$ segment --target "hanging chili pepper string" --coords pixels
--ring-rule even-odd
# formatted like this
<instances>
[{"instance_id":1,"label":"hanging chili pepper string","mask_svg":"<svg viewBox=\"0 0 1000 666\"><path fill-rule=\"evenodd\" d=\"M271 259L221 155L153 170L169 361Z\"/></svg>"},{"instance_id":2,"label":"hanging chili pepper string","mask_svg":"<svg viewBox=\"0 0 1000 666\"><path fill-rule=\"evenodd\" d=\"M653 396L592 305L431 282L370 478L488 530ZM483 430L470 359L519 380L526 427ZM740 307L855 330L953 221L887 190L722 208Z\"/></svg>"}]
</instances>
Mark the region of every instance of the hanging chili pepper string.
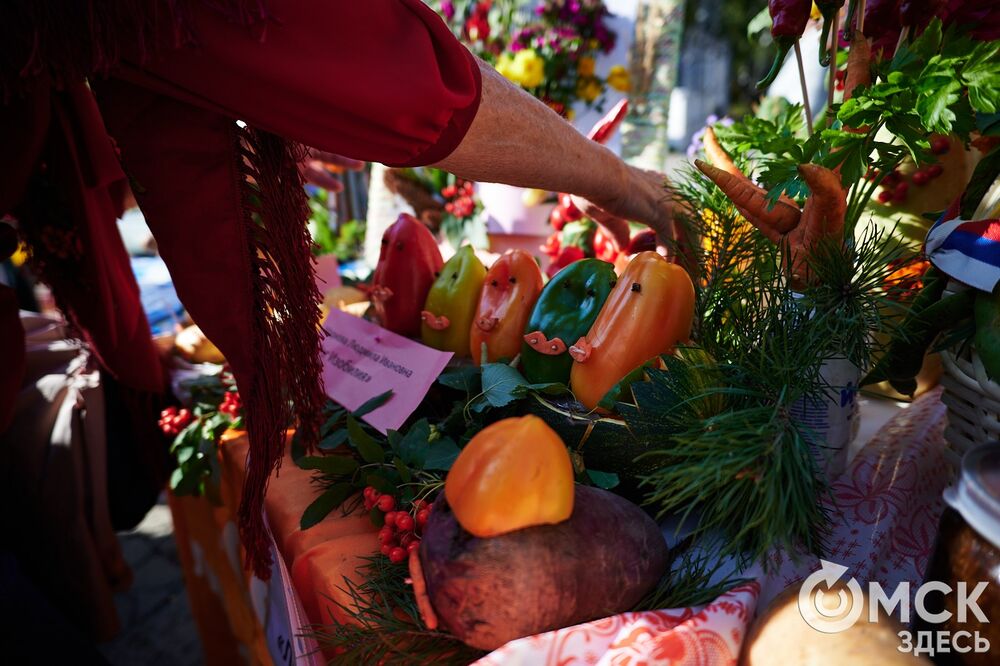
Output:
<instances>
[{"instance_id":1,"label":"hanging chili pepper string","mask_svg":"<svg viewBox=\"0 0 1000 666\"><path fill-rule=\"evenodd\" d=\"M808 94L807 86L804 69L804 65L799 42L797 39L794 43L794 49L799 75L803 98L803 111L805 118L809 135L813 135L813 127L812 114Z\"/></svg>"}]
</instances>

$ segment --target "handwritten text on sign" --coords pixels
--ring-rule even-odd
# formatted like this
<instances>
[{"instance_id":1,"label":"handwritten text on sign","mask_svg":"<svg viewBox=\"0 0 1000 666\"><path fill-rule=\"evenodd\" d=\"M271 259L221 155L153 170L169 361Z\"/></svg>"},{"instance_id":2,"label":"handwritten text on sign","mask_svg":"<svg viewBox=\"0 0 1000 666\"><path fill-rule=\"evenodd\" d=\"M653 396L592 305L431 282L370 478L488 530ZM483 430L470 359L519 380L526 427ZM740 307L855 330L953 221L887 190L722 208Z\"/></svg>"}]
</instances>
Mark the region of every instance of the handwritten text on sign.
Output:
<instances>
[{"instance_id":1,"label":"handwritten text on sign","mask_svg":"<svg viewBox=\"0 0 1000 666\"><path fill-rule=\"evenodd\" d=\"M323 377L326 394L349 410L359 408L364 402L389 390L393 391L392 399L362 418L379 430L398 429L420 403L435 380L452 356L451 352L441 352L389 331L364 320L336 310L331 310L324 326L327 333L323 347Z\"/></svg>"}]
</instances>

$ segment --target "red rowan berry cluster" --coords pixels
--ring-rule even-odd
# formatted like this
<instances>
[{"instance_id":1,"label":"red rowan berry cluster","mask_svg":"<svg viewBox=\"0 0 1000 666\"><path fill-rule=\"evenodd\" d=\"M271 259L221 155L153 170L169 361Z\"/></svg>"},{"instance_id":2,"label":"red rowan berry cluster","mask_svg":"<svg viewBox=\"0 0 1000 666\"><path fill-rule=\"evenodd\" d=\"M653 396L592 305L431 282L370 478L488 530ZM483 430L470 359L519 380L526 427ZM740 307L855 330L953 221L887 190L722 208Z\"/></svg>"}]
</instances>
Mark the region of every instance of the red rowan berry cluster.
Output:
<instances>
[{"instance_id":1,"label":"red rowan berry cluster","mask_svg":"<svg viewBox=\"0 0 1000 666\"><path fill-rule=\"evenodd\" d=\"M473 196L473 190L474 186L472 182L459 179L452 185L448 185L441 190L441 195L446 199L445 210L452 215L458 218L466 218L472 216L475 211L476 206Z\"/></svg>"},{"instance_id":2,"label":"red rowan berry cluster","mask_svg":"<svg viewBox=\"0 0 1000 666\"><path fill-rule=\"evenodd\" d=\"M224 394L223 400L218 409L219 412L227 415L234 420L238 417L243 407L240 394L234 391L230 391Z\"/></svg>"},{"instance_id":3,"label":"red rowan berry cluster","mask_svg":"<svg viewBox=\"0 0 1000 666\"><path fill-rule=\"evenodd\" d=\"M391 495L379 493L373 486L367 486L363 492L365 510L376 508L384 514L384 524L377 536L381 552L394 563L402 563L412 551L419 547L420 535L428 519L432 505L422 499L415 500L407 510L397 506L396 498Z\"/></svg>"},{"instance_id":4,"label":"red rowan berry cluster","mask_svg":"<svg viewBox=\"0 0 1000 666\"><path fill-rule=\"evenodd\" d=\"M186 408L179 409L173 405L161 411L158 424L162 432L169 436L175 436L179 433L193 421L194 417L190 410Z\"/></svg>"}]
</instances>

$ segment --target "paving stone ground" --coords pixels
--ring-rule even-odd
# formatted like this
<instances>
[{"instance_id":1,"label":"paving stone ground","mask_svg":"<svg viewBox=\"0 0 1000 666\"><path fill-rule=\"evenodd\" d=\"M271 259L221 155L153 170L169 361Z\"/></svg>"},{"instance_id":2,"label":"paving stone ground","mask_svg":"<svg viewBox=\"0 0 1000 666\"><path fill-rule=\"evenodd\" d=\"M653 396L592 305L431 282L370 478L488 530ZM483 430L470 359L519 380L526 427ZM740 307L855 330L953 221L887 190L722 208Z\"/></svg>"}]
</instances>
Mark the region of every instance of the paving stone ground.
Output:
<instances>
[{"instance_id":1,"label":"paving stone ground","mask_svg":"<svg viewBox=\"0 0 1000 666\"><path fill-rule=\"evenodd\" d=\"M192 617L174 540L171 513L165 502L161 500L134 530L119 533L124 555L134 572L134 583L128 591L116 596L116 603L123 629L117 638L98 647L113 666L201 666L203 661L199 637Z\"/></svg>"}]
</instances>

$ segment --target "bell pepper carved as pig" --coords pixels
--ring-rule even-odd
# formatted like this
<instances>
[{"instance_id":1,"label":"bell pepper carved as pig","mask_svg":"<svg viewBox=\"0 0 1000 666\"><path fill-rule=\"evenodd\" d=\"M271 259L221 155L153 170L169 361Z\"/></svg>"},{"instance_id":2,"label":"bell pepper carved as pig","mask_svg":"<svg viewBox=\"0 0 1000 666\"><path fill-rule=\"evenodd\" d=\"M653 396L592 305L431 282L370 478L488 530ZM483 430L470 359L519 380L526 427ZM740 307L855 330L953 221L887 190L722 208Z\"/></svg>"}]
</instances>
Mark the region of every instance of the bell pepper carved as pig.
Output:
<instances>
[{"instance_id":1,"label":"bell pepper carved as pig","mask_svg":"<svg viewBox=\"0 0 1000 666\"><path fill-rule=\"evenodd\" d=\"M421 316L421 338L425 344L443 351L450 351L460 356L468 355L470 347L470 330L487 270L476 256L471 246L463 246L442 268L440 274L430 289Z\"/></svg>"},{"instance_id":2,"label":"bell pepper carved as pig","mask_svg":"<svg viewBox=\"0 0 1000 666\"><path fill-rule=\"evenodd\" d=\"M531 383L568 382L573 360L566 353L567 346L589 330L617 279L613 265L596 259L584 259L575 262L558 272L543 289L524 330L521 361L525 376Z\"/></svg>"},{"instance_id":3,"label":"bell pepper carved as pig","mask_svg":"<svg viewBox=\"0 0 1000 666\"><path fill-rule=\"evenodd\" d=\"M428 293L442 266L443 261L433 235L423 224L405 212L383 234L379 258L368 293L374 307L376 321L383 327L401 335L415 337L420 333L421 311Z\"/></svg>"},{"instance_id":4,"label":"bell pepper carved as pig","mask_svg":"<svg viewBox=\"0 0 1000 666\"><path fill-rule=\"evenodd\" d=\"M609 391L625 377L648 361L671 351L676 344L688 339L692 325L695 294L691 279L683 268L668 262L657 253L648 251L636 254L619 279L587 334L570 347L569 354L573 359L570 386L578 400L589 409L594 409Z\"/></svg>"},{"instance_id":5,"label":"bell pepper carved as pig","mask_svg":"<svg viewBox=\"0 0 1000 666\"><path fill-rule=\"evenodd\" d=\"M481 361L482 345L486 344L487 360L493 362L502 359L512 360L520 351L522 342L522 333L543 285L542 275L538 264L530 254L522 250L513 250L500 257L487 272L470 335L470 353L477 364Z\"/></svg>"}]
</instances>

